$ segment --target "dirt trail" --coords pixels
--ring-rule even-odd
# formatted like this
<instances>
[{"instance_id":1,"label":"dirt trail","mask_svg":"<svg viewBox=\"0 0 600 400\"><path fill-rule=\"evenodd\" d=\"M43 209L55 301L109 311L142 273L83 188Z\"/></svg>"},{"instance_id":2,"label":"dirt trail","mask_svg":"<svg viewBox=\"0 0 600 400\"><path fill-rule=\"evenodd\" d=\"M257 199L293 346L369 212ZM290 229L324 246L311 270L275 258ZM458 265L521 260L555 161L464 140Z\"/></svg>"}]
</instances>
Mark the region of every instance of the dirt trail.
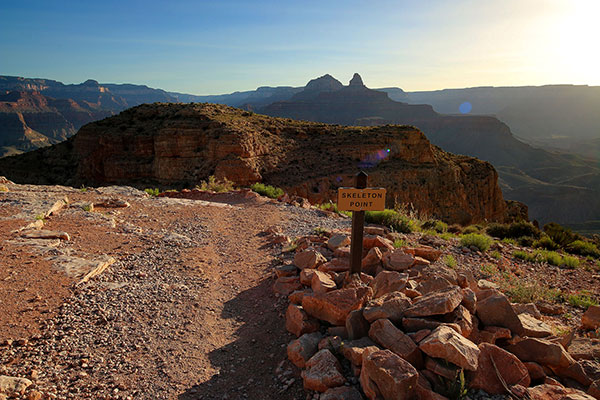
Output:
<instances>
[{"instance_id":1,"label":"dirt trail","mask_svg":"<svg viewBox=\"0 0 600 400\"><path fill-rule=\"evenodd\" d=\"M83 285L70 288L71 294L45 286L36 287L35 293L53 308L26 321L28 325L20 327L16 317L10 322L16 343L0 346L0 374L33 378L32 388L51 398L170 399L296 399L305 397L299 377L295 376L286 357L286 345L293 337L284 328L285 299L276 297L272 289L273 271L280 249L271 245L264 231L270 227L295 225L299 217L263 199L231 197L212 203L189 200L121 196L132 204L124 209L97 209L91 213L76 207L68 208L47 219L44 229L69 232L72 240L61 244L52 252L90 258L107 253L117 260L105 273ZM33 281L0 281L0 289L13 293L30 293ZM70 191L70 201L99 201L99 194ZM18 258L25 250L5 245L5 259ZM24 310L14 306L6 315L22 315ZM33 261L42 262L49 254L36 254ZM29 340L25 346L16 344L22 338Z\"/></svg>"}]
</instances>

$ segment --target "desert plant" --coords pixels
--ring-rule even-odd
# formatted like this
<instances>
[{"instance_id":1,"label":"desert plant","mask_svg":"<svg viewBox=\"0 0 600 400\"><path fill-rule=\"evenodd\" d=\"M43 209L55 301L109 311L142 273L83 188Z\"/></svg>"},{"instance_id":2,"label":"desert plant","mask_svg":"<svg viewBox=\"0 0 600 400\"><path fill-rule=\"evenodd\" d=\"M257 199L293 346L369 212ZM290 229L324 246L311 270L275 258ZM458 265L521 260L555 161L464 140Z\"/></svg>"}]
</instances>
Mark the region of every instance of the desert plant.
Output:
<instances>
[{"instance_id":1,"label":"desert plant","mask_svg":"<svg viewBox=\"0 0 600 400\"><path fill-rule=\"evenodd\" d=\"M388 226L388 227L397 232L404 233L409 233L415 230L416 226L415 221L400 213L394 210L388 209L381 211L365 211L365 222Z\"/></svg>"},{"instance_id":2,"label":"desert plant","mask_svg":"<svg viewBox=\"0 0 600 400\"><path fill-rule=\"evenodd\" d=\"M562 258L562 264L560 265L564 265L568 268L573 269L579 267L580 261L577 257L566 255L565 254Z\"/></svg>"},{"instance_id":3,"label":"desert plant","mask_svg":"<svg viewBox=\"0 0 600 400\"><path fill-rule=\"evenodd\" d=\"M537 283L528 283L524 282L519 279L514 279L513 281L506 282L502 285L502 289L512 302L517 303L532 303L541 300L556 303L562 301L562 293L557 289L552 289Z\"/></svg>"},{"instance_id":4,"label":"desert plant","mask_svg":"<svg viewBox=\"0 0 600 400\"><path fill-rule=\"evenodd\" d=\"M590 306L594 305L594 306L598 305L598 301L592 294L587 291L583 291L571 294L566 297L567 302L573 306L584 309L586 309Z\"/></svg>"},{"instance_id":5,"label":"desert plant","mask_svg":"<svg viewBox=\"0 0 600 400\"><path fill-rule=\"evenodd\" d=\"M261 195L274 199L278 198L284 194L284 191L280 188L275 187L270 185L266 185L262 183L254 183L250 188L255 192Z\"/></svg>"},{"instance_id":6,"label":"desert plant","mask_svg":"<svg viewBox=\"0 0 600 400\"><path fill-rule=\"evenodd\" d=\"M492 223L488 225L486 229L486 233L491 236L494 237L501 239L508 237L508 225L504 224L496 223Z\"/></svg>"},{"instance_id":7,"label":"desert plant","mask_svg":"<svg viewBox=\"0 0 600 400\"><path fill-rule=\"evenodd\" d=\"M579 235L575 234L568 228L566 228L556 223L551 222L547 224L543 227L544 232L558 245L563 248L567 246L571 243L579 238Z\"/></svg>"},{"instance_id":8,"label":"desert plant","mask_svg":"<svg viewBox=\"0 0 600 400\"><path fill-rule=\"evenodd\" d=\"M533 242L533 247L546 249L547 250L555 250L559 249L559 247L549 236L545 235L543 235L540 239Z\"/></svg>"},{"instance_id":9,"label":"desert plant","mask_svg":"<svg viewBox=\"0 0 600 400\"><path fill-rule=\"evenodd\" d=\"M421 224L421 229L426 230L432 230L438 233L444 233L448 231L448 225L445 223L439 220L433 219L431 219L426 221Z\"/></svg>"},{"instance_id":10,"label":"desert plant","mask_svg":"<svg viewBox=\"0 0 600 400\"><path fill-rule=\"evenodd\" d=\"M527 236L522 236L517 239L516 239L518 244L521 246L526 247L532 247L535 240L533 237Z\"/></svg>"},{"instance_id":11,"label":"desert plant","mask_svg":"<svg viewBox=\"0 0 600 400\"><path fill-rule=\"evenodd\" d=\"M401 239L396 239L393 243L393 247L395 248L399 248L407 246L407 244L405 240Z\"/></svg>"},{"instance_id":12,"label":"desert plant","mask_svg":"<svg viewBox=\"0 0 600 400\"><path fill-rule=\"evenodd\" d=\"M478 225L470 225L466 227L462 230L463 235L464 234L468 234L479 233L481 232L481 227Z\"/></svg>"},{"instance_id":13,"label":"desert plant","mask_svg":"<svg viewBox=\"0 0 600 400\"><path fill-rule=\"evenodd\" d=\"M480 267L480 269L481 273L486 277L491 277L495 275L499 272L497 267L495 265L491 264L485 264Z\"/></svg>"},{"instance_id":14,"label":"desert plant","mask_svg":"<svg viewBox=\"0 0 600 400\"><path fill-rule=\"evenodd\" d=\"M233 182L225 178L221 181L217 181L214 175L210 175L207 181L202 181L200 185L196 187L203 191L223 192L227 192L235 190Z\"/></svg>"},{"instance_id":15,"label":"desert plant","mask_svg":"<svg viewBox=\"0 0 600 400\"><path fill-rule=\"evenodd\" d=\"M153 188L155 189L150 188L146 188L145 190L144 188L144 192L151 196L158 196L158 195L160 192L158 188Z\"/></svg>"},{"instance_id":16,"label":"desert plant","mask_svg":"<svg viewBox=\"0 0 600 400\"><path fill-rule=\"evenodd\" d=\"M444 258L445 265L453 269L455 269L457 265L457 262L455 258L451 255L446 255Z\"/></svg>"},{"instance_id":17,"label":"desert plant","mask_svg":"<svg viewBox=\"0 0 600 400\"><path fill-rule=\"evenodd\" d=\"M568 245L566 249L569 253L585 256L590 256L596 258L600 258L600 251L597 246L593 243L583 240L575 240Z\"/></svg>"},{"instance_id":18,"label":"desert plant","mask_svg":"<svg viewBox=\"0 0 600 400\"><path fill-rule=\"evenodd\" d=\"M535 256L527 252L521 250L517 250L512 253L513 257L526 261L532 261L532 262L536 260Z\"/></svg>"},{"instance_id":19,"label":"desert plant","mask_svg":"<svg viewBox=\"0 0 600 400\"><path fill-rule=\"evenodd\" d=\"M496 259L500 259L501 257L501 253L499 251L495 250L490 253L490 256Z\"/></svg>"},{"instance_id":20,"label":"desert plant","mask_svg":"<svg viewBox=\"0 0 600 400\"><path fill-rule=\"evenodd\" d=\"M492 240L489 236L481 234L473 233L468 234L462 234L460 241L461 246L468 247L473 246L477 247L480 251L484 252L488 250L492 242Z\"/></svg>"},{"instance_id":21,"label":"desert plant","mask_svg":"<svg viewBox=\"0 0 600 400\"><path fill-rule=\"evenodd\" d=\"M514 238L529 237L538 238L540 235L540 230L533 225L533 224L529 222L520 221L518 222L514 222L509 225L508 230L508 237Z\"/></svg>"}]
</instances>

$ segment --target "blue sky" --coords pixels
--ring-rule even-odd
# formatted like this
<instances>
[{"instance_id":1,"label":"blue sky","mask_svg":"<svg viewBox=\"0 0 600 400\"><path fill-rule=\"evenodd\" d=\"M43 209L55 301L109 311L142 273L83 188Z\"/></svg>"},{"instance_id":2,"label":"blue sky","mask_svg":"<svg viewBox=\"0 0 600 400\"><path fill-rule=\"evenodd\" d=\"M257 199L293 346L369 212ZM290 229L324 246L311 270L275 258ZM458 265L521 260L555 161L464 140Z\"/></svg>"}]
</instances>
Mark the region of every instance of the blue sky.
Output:
<instances>
[{"instance_id":1,"label":"blue sky","mask_svg":"<svg viewBox=\"0 0 600 400\"><path fill-rule=\"evenodd\" d=\"M213 94L252 89L265 85L303 85L312 78L329 73L346 83L354 72L360 72L368 87L398 86L406 90L431 90L451 87L554 84L559 83L600 85L600 57L595 49L600 33L596 20L600 7L596 0L398 1L165 1L24 1L3 0L0 6L0 74L56 79L68 83L79 83L89 78L108 83L134 83L194 94Z\"/></svg>"}]
</instances>

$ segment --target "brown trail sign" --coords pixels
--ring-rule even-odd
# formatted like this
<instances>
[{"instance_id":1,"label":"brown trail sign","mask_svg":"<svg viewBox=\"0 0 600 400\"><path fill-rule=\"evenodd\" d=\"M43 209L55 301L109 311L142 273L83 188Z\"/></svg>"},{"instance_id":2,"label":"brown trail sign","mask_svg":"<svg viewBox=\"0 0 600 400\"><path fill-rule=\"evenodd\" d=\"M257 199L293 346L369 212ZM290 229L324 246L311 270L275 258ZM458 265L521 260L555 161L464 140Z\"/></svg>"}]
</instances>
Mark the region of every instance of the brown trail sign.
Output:
<instances>
[{"instance_id":1,"label":"brown trail sign","mask_svg":"<svg viewBox=\"0 0 600 400\"><path fill-rule=\"evenodd\" d=\"M352 211L351 261L350 274L360 274L361 268L363 245L365 211L385 210L385 198L386 190L382 188L367 188L367 182L368 176L364 171L360 171L356 176L356 188L338 188L338 209L344 211Z\"/></svg>"}]
</instances>

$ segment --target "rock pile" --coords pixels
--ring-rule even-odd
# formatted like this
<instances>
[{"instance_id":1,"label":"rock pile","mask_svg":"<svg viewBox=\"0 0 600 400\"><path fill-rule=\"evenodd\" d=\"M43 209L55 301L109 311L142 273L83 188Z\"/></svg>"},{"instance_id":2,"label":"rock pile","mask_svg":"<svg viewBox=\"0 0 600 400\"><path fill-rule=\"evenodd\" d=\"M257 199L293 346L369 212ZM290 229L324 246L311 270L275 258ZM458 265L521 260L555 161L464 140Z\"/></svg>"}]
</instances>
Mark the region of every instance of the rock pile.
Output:
<instances>
[{"instance_id":1,"label":"rock pile","mask_svg":"<svg viewBox=\"0 0 600 400\"><path fill-rule=\"evenodd\" d=\"M514 398L549 399L559 398L600 399L600 363L594 360L600 350L600 341L585 337L556 337L535 304L514 304L499 290L480 287L470 272L448 268L438 259L442 252L429 246L393 248L393 234L387 234L382 228L366 227L361 277L349 275L350 260L349 237L345 232L330 232L324 235L303 237L298 241L293 263L276 268L277 279L273 287L277 293L288 297L290 302L285 317L286 329L298 337L289 343L287 350L289 360L302 370L304 389L320 393L316 398L357 399L363 395L370 399L444 399L471 389L493 395L507 395ZM600 325L600 309L591 307L583 318L584 327L595 328Z\"/></svg>"}]
</instances>

